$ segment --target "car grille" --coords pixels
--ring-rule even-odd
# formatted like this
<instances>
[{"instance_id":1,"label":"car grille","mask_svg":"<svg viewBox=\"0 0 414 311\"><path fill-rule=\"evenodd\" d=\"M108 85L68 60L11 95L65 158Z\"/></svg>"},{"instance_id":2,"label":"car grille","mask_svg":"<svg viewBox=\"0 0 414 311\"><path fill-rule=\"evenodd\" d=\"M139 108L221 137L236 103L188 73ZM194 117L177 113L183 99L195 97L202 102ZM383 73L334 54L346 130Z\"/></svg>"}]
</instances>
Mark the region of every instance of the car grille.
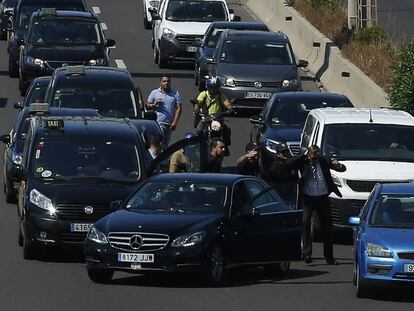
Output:
<instances>
[{"instance_id":1,"label":"car grille","mask_svg":"<svg viewBox=\"0 0 414 311\"><path fill-rule=\"evenodd\" d=\"M163 248L168 244L169 240L169 236L164 234L149 233L137 232L112 232L108 234L109 243L112 247L118 249L133 252L137 252L154 251L159 250ZM141 246L137 248L137 246L133 247L132 242L136 241L136 236L140 240Z\"/></svg>"},{"instance_id":2,"label":"car grille","mask_svg":"<svg viewBox=\"0 0 414 311\"><path fill-rule=\"evenodd\" d=\"M398 257L401 259L403 259L414 260L414 254L413 252L409 253L407 252L405 253L398 253Z\"/></svg>"},{"instance_id":3,"label":"car grille","mask_svg":"<svg viewBox=\"0 0 414 311\"><path fill-rule=\"evenodd\" d=\"M287 142L287 144L289 148L293 155L297 156L300 152L300 142Z\"/></svg>"},{"instance_id":4,"label":"car grille","mask_svg":"<svg viewBox=\"0 0 414 311\"><path fill-rule=\"evenodd\" d=\"M203 38L203 36L191 35L179 35L175 37L180 44L194 46L195 44L195 39L198 38Z\"/></svg>"},{"instance_id":5,"label":"car grille","mask_svg":"<svg viewBox=\"0 0 414 311\"><path fill-rule=\"evenodd\" d=\"M331 214L332 222L335 223L339 224L342 223L341 217L339 213L339 211L335 206L331 206Z\"/></svg>"},{"instance_id":6,"label":"car grille","mask_svg":"<svg viewBox=\"0 0 414 311\"><path fill-rule=\"evenodd\" d=\"M85 208L89 204L58 204L56 207L56 213L57 217L61 220L67 220L72 221L70 220L82 221L95 222L113 211L108 205L89 205L93 207L93 214L85 214Z\"/></svg>"},{"instance_id":7,"label":"car grille","mask_svg":"<svg viewBox=\"0 0 414 311\"><path fill-rule=\"evenodd\" d=\"M64 232L60 233L60 241L64 243L83 243L86 237L87 233L88 232Z\"/></svg>"},{"instance_id":8,"label":"car grille","mask_svg":"<svg viewBox=\"0 0 414 311\"><path fill-rule=\"evenodd\" d=\"M354 191L359 192L371 192L374 187L377 183L385 184L392 183L400 183L409 182L407 181L379 181L377 180L371 181L351 180L347 180L347 183L350 188Z\"/></svg>"},{"instance_id":9,"label":"car grille","mask_svg":"<svg viewBox=\"0 0 414 311\"><path fill-rule=\"evenodd\" d=\"M364 200L350 200L350 204L352 208L360 210L364 205L366 201Z\"/></svg>"},{"instance_id":10,"label":"car grille","mask_svg":"<svg viewBox=\"0 0 414 311\"><path fill-rule=\"evenodd\" d=\"M255 86L255 82L258 82L256 81L234 81L235 86L244 87L250 87L254 88ZM282 87L282 82L261 82L262 88L278 88Z\"/></svg>"},{"instance_id":11,"label":"car grille","mask_svg":"<svg viewBox=\"0 0 414 311\"><path fill-rule=\"evenodd\" d=\"M52 69L56 69L62 67L63 65L68 66L84 65L84 62L80 61L46 61L47 66Z\"/></svg>"}]
</instances>

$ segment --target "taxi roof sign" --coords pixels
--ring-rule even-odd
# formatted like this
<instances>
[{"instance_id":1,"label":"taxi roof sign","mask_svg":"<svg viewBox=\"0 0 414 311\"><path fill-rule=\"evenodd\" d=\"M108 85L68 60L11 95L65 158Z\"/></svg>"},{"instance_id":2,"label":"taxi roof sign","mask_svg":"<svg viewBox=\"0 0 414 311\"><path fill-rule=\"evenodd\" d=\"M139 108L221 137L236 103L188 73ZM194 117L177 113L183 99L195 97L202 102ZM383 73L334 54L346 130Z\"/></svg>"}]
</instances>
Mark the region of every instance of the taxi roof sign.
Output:
<instances>
[{"instance_id":1,"label":"taxi roof sign","mask_svg":"<svg viewBox=\"0 0 414 311\"><path fill-rule=\"evenodd\" d=\"M37 114L43 114L50 113L50 107L48 103L31 103L29 107L29 109L30 113Z\"/></svg>"},{"instance_id":2,"label":"taxi roof sign","mask_svg":"<svg viewBox=\"0 0 414 311\"><path fill-rule=\"evenodd\" d=\"M76 66L68 66L66 67L66 71L67 75L85 75L85 73L84 66L80 65Z\"/></svg>"},{"instance_id":3,"label":"taxi roof sign","mask_svg":"<svg viewBox=\"0 0 414 311\"><path fill-rule=\"evenodd\" d=\"M63 119L47 119L46 122L46 128L51 129L59 129L64 127L64 123Z\"/></svg>"},{"instance_id":4,"label":"taxi roof sign","mask_svg":"<svg viewBox=\"0 0 414 311\"><path fill-rule=\"evenodd\" d=\"M57 15L56 8L42 8L39 15L42 16L46 16L50 15L55 16Z\"/></svg>"}]
</instances>

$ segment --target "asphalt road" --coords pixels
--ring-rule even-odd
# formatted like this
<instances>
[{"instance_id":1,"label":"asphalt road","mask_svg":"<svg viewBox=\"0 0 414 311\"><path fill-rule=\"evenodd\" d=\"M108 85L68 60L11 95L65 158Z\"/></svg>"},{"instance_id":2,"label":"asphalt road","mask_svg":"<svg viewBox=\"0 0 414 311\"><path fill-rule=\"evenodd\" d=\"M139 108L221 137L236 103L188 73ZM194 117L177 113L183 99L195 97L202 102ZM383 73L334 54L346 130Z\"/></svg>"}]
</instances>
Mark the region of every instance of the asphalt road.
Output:
<instances>
[{"instance_id":1,"label":"asphalt road","mask_svg":"<svg viewBox=\"0 0 414 311\"><path fill-rule=\"evenodd\" d=\"M0 193L0 310L10 311L27 310L68 310L72 311L91 310L115 310L119 311L134 310L190 310L258 310L355 310L412 310L412 292L399 290L379 292L376 299L356 299L352 282L352 250L350 245L342 242L349 236L340 234L335 245L335 253L340 266L326 266L321 256L321 245L316 243L314 254L316 258L314 264L293 263L290 271L284 278L267 275L263 270L254 268L233 270L228 273L226 280L220 288L204 287L195 276L179 275L156 275L148 277L116 273L112 285L96 285L89 280L83 265L80 251L52 252L41 260L25 261L22 257L22 251L17 244L17 227L16 206L5 203L4 193ZM107 37L117 39L117 47L111 51L112 64L125 64L146 96L158 83L160 72L152 60L151 32L143 29L141 0L124 0L120 1L106 0L89 0L89 4L100 8L101 21L108 26ZM11 105L18 97L17 79L8 78L6 45L3 41L0 45L0 134L8 133L13 123L16 113ZM184 99L184 112L173 140L178 138L191 127L192 121L189 98L197 94L193 82L192 65L179 64L173 69L165 70L172 75L174 87L181 91ZM227 160L226 165L233 165L248 139L250 125L247 118L240 117L229 120L233 133L232 156ZM237 5L232 5L244 21L252 19L243 8ZM305 90L315 90L317 86L311 81L304 81Z\"/></svg>"}]
</instances>

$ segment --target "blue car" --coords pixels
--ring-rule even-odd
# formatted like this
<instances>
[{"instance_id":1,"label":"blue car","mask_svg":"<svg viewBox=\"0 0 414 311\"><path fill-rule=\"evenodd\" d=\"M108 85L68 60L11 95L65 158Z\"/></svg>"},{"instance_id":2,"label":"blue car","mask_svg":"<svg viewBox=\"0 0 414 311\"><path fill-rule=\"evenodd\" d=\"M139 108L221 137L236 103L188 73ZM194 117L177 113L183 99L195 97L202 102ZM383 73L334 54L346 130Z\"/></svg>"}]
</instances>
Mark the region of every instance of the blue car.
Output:
<instances>
[{"instance_id":1,"label":"blue car","mask_svg":"<svg viewBox=\"0 0 414 311\"><path fill-rule=\"evenodd\" d=\"M356 293L358 297L364 297L368 295L373 287L383 287L393 285L414 286L414 184L409 183L405 184L377 184L372 191L359 216L350 218L350 223L354 225L354 285L356 285Z\"/></svg>"}]
</instances>

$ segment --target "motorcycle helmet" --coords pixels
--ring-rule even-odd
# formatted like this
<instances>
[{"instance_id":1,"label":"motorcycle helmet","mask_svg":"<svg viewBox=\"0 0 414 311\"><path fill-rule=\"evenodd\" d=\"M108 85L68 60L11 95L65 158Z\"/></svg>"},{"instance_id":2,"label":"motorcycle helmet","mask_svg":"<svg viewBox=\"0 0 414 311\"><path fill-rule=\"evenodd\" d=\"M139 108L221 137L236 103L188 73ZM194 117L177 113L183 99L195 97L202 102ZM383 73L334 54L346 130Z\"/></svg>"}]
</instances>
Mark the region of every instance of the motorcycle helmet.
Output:
<instances>
[{"instance_id":1,"label":"motorcycle helmet","mask_svg":"<svg viewBox=\"0 0 414 311\"><path fill-rule=\"evenodd\" d=\"M213 77L206 80L206 87L209 91L209 89L214 89L218 90L220 88L221 84L220 80L216 77Z\"/></svg>"}]
</instances>

